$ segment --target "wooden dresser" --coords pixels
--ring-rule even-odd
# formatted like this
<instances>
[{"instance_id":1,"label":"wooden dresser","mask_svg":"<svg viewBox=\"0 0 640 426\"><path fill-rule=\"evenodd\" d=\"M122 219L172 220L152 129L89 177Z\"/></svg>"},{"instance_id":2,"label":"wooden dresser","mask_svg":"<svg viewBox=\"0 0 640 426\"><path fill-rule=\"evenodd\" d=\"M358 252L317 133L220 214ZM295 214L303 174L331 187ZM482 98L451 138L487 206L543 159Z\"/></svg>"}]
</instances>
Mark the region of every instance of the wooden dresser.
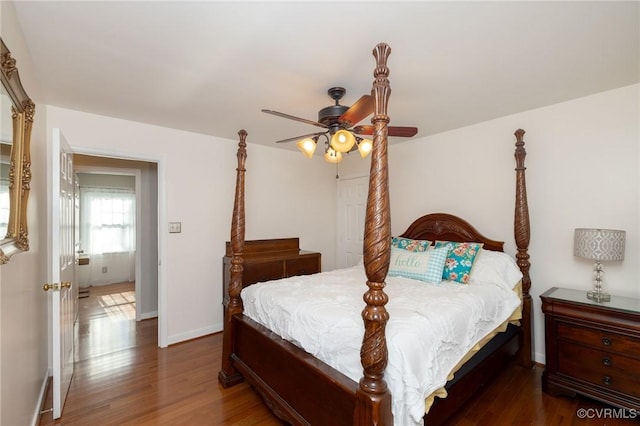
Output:
<instances>
[{"instance_id":1,"label":"wooden dresser","mask_svg":"<svg viewBox=\"0 0 640 426\"><path fill-rule=\"evenodd\" d=\"M611 295L611 301L598 303L588 299L585 291L558 288L554 287L540 296L542 300L542 310L545 315L546 366L542 378L542 387L545 392L556 395L561 394L572 396L578 393L621 408L640 410L640 299Z\"/></svg>"},{"instance_id":2,"label":"wooden dresser","mask_svg":"<svg viewBox=\"0 0 640 426\"><path fill-rule=\"evenodd\" d=\"M301 250L299 246L299 238L286 238L281 239L255 240L245 241L243 253L244 260L243 267L243 288L251 284L299 275L307 275L321 272L321 253ZM230 269L231 251L230 242L226 242L226 248L223 260L223 297L226 302L228 298L228 289L230 277Z\"/></svg>"}]
</instances>

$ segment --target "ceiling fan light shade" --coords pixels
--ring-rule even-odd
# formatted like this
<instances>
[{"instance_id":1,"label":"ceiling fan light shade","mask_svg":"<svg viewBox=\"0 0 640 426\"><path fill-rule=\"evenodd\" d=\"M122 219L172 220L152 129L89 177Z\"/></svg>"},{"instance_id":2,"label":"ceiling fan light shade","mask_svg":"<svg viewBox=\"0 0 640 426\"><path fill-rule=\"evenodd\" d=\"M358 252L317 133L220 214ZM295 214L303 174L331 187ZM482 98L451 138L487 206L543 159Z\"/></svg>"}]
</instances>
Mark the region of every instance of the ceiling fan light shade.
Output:
<instances>
[{"instance_id":1,"label":"ceiling fan light shade","mask_svg":"<svg viewBox=\"0 0 640 426\"><path fill-rule=\"evenodd\" d=\"M324 155L325 160L330 163L335 164L336 164L342 161L342 153L333 149L332 147L327 147L327 148Z\"/></svg>"},{"instance_id":2,"label":"ceiling fan light shade","mask_svg":"<svg viewBox=\"0 0 640 426\"><path fill-rule=\"evenodd\" d=\"M298 148L306 157L310 159L312 158L315 151L317 145L315 140L311 138L306 138L301 140L300 140L295 144Z\"/></svg>"},{"instance_id":3,"label":"ceiling fan light shade","mask_svg":"<svg viewBox=\"0 0 640 426\"><path fill-rule=\"evenodd\" d=\"M373 144L372 140L368 139L360 139L358 143L358 150L360 154L363 159L367 157L370 153L372 150L372 144Z\"/></svg>"},{"instance_id":4,"label":"ceiling fan light shade","mask_svg":"<svg viewBox=\"0 0 640 426\"><path fill-rule=\"evenodd\" d=\"M342 129L335 132L331 138L331 142L330 143L332 148L337 151L343 153L349 152L352 149L356 142L355 136L351 132L347 130Z\"/></svg>"}]
</instances>

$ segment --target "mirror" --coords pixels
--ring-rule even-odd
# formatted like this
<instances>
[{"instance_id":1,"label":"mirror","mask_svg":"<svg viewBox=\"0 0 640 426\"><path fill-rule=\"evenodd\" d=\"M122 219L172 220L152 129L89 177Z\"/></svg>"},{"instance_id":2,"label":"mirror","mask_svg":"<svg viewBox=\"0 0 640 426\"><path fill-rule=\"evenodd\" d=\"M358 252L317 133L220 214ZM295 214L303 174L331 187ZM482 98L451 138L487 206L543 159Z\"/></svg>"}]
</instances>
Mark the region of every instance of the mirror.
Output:
<instances>
[{"instance_id":1,"label":"mirror","mask_svg":"<svg viewBox=\"0 0 640 426\"><path fill-rule=\"evenodd\" d=\"M1 38L0 64L1 68L0 77L1 82L0 103L0 236L5 235L0 242L0 264L7 263L14 254L29 249L27 219L27 203L31 179L30 137L35 109L35 105L28 96L21 84L15 60Z\"/></svg>"}]
</instances>

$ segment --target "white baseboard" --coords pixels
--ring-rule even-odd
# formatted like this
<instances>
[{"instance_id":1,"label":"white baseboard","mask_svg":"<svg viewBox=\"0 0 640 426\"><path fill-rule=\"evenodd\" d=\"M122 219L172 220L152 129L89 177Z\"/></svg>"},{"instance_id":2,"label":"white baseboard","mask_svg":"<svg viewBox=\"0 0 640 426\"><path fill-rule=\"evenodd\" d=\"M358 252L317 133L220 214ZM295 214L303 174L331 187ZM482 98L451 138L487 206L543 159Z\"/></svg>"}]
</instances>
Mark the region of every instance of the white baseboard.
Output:
<instances>
[{"instance_id":1,"label":"white baseboard","mask_svg":"<svg viewBox=\"0 0 640 426\"><path fill-rule=\"evenodd\" d=\"M31 422L31 426L38 426L40 422L40 413L44 404L46 397L47 386L51 372L48 368L46 374L42 383L34 414Z\"/></svg>"},{"instance_id":2,"label":"white baseboard","mask_svg":"<svg viewBox=\"0 0 640 426\"><path fill-rule=\"evenodd\" d=\"M540 364L545 365L546 357L544 353L534 352L534 360L535 362Z\"/></svg>"},{"instance_id":3,"label":"white baseboard","mask_svg":"<svg viewBox=\"0 0 640 426\"><path fill-rule=\"evenodd\" d=\"M144 320L158 317L158 312L156 311L158 310L154 311L143 313L140 314L140 320Z\"/></svg>"},{"instance_id":4,"label":"white baseboard","mask_svg":"<svg viewBox=\"0 0 640 426\"><path fill-rule=\"evenodd\" d=\"M217 323L209 326L194 330L169 336L168 337L168 345L170 345L178 343L197 338L222 331L223 329L223 323Z\"/></svg>"}]
</instances>

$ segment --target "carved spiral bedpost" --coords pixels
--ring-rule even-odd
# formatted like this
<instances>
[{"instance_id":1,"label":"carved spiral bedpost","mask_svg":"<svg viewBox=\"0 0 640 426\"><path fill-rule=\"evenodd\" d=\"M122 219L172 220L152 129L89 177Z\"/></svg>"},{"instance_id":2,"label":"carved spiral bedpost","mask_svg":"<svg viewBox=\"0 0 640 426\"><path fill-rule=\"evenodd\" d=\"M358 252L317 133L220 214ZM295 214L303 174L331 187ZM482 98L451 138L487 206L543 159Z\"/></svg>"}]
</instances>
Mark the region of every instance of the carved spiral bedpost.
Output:
<instances>
[{"instance_id":1,"label":"carved spiral bedpost","mask_svg":"<svg viewBox=\"0 0 640 426\"><path fill-rule=\"evenodd\" d=\"M532 301L530 293L531 281L529 273L530 266L528 250L530 238L530 227L528 206L526 189L525 172L526 168L524 164L526 155L525 144L523 138L525 131L519 128L514 134L516 137L516 147L515 151L516 167L516 198L514 222L514 235L517 248L516 259L518 265L523 275L522 281L523 303L521 344L518 356L519 363L525 367L532 368L534 364L532 358L532 323L531 319Z\"/></svg>"},{"instance_id":2,"label":"carved spiral bedpost","mask_svg":"<svg viewBox=\"0 0 640 426\"><path fill-rule=\"evenodd\" d=\"M225 388L241 382L243 378L233 365L231 357L233 350L233 316L243 312L243 306L240 294L242 287L243 263L243 251L245 239L245 220L244 191L245 185L246 139L247 133L244 129L237 132L240 137L237 154L238 164L237 168L236 187L232 219L230 244L232 253L230 271L230 277L228 293L228 300L224 305L224 326L222 360L222 368L218 375L219 382Z\"/></svg>"},{"instance_id":3,"label":"carved spiral bedpost","mask_svg":"<svg viewBox=\"0 0 640 426\"><path fill-rule=\"evenodd\" d=\"M372 119L374 127L374 141L371 162L364 237L364 261L368 289L363 298L366 304L362 314L365 330L361 351L361 361L363 368L363 375L356 393L356 412L354 418L354 425L392 425L391 397L384 379L384 372L389 358L386 344L385 329L389 316L385 306L389 298L383 291L390 261L390 208L389 204L387 142L388 125L387 106L391 90L389 86L387 60L391 50L387 44L381 43L372 51L377 63L374 73L373 93L375 100L375 113Z\"/></svg>"}]
</instances>

